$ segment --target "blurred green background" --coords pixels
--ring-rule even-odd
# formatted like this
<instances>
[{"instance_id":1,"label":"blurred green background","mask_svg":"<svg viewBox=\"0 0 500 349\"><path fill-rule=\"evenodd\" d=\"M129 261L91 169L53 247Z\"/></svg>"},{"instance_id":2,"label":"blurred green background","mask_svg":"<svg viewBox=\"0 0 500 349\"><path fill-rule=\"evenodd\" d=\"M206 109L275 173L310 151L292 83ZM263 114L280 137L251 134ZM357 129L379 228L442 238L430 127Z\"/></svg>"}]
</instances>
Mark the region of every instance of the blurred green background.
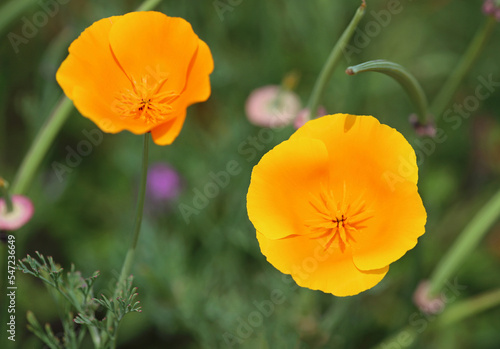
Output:
<instances>
[{"instance_id":1,"label":"blurred green background","mask_svg":"<svg viewBox=\"0 0 500 349\"><path fill-rule=\"evenodd\" d=\"M400 1L400 11L385 22L376 19L387 9L388 1L368 1L367 12L359 27L368 38L368 44L343 58L321 102L330 113L368 114L401 131L418 152L420 168L419 188L428 213L426 232L415 249L393 264L386 278L374 288L354 297L342 298L298 287L272 267L260 252L253 227L247 218L245 201L251 170L263 154L294 133L292 125L271 131L272 139L250 147L248 137L257 137L261 129L249 123L244 112L245 100L254 88L279 83L287 73L294 71L301 76L296 89L304 105L327 55L358 7L359 1L335 0L277 0L163 1L157 10L189 20L198 36L210 45L215 63L210 101L191 107L181 135L170 147L151 146L150 163L165 162L176 168L182 179L182 194L155 210L149 197L133 273L144 312L129 314L121 325L119 348L370 348L407 325L421 332L413 348L499 348L500 308L493 309L455 325L437 330L434 318L422 315L410 300L420 280L427 279L447 248L500 183L500 92L496 90L467 117L437 123L446 137L439 143L417 138L407 119L414 110L400 86L387 77L372 73L351 77L344 74L345 67L373 59L386 59L402 64L418 78L431 101L460 58L478 27L486 20L481 11L482 1ZM16 232L18 259L35 251L52 256L66 269L73 262L85 277L100 269L101 275L96 288L108 295L119 272L133 227L143 138L126 132L108 136L60 181L51 166L55 161L64 164L69 149L86 139L82 132L96 129L95 125L74 111L46 156L28 193L35 205L36 214L29 224ZM135 10L140 1L61 1L52 17L29 39L13 48L8 33L22 35L23 25L44 8L36 0L3 29L0 47L0 175L11 181L22 158L62 92L54 78L72 40L95 20ZM496 225L455 276L458 283L465 286L457 298L463 299L500 287L500 225ZM44 348L26 328L25 312L32 309L41 323L50 322L56 333L62 331L54 301L39 280L17 273L17 347L22 348ZM473 95L480 76L500 81L499 27L459 90L454 102L461 104L469 96ZM185 221L178 205L192 205L196 190L202 190L212 179L209 174L221 172L232 159L243 169L205 207ZM283 292L282 303L273 305L272 311L262 310L274 290ZM401 348L399 343L391 343L387 348Z\"/></svg>"}]
</instances>

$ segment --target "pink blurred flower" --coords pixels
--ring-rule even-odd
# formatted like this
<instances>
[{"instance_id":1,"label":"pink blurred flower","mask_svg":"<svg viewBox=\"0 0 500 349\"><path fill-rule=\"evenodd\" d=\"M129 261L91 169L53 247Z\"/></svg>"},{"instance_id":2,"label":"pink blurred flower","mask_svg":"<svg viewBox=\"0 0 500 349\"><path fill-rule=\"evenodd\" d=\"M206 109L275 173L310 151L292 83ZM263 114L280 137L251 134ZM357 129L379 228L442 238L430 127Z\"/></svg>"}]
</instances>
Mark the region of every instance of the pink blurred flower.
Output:
<instances>
[{"instance_id":1,"label":"pink blurred flower","mask_svg":"<svg viewBox=\"0 0 500 349\"><path fill-rule=\"evenodd\" d=\"M34 212L34 208L32 203L27 197L19 195L13 195L11 198L13 206L13 210L7 214L7 206L4 198L0 199L0 230L16 230L20 228L28 222L31 218Z\"/></svg>"},{"instance_id":2,"label":"pink blurred flower","mask_svg":"<svg viewBox=\"0 0 500 349\"><path fill-rule=\"evenodd\" d=\"M275 128L285 126L291 123L295 118L301 107L301 103L299 98L294 92L284 89L277 85L269 85L256 89L251 93L246 102L245 109L247 117L252 124L263 127Z\"/></svg>"},{"instance_id":3,"label":"pink blurred flower","mask_svg":"<svg viewBox=\"0 0 500 349\"><path fill-rule=\"evenodd\" d=\"M500 21L500 3L499 1L491 0L485 0L483 4L482 10L485 15L494 17L497 21Z\"/></svg>"},{"instance_id":4,"label":"pink blurred flower","mask_svg":"<svg viewBox=\"0 0 500 349\"><path fill-rule=\"evenodd\" d=\"M422 137L426 136L431 137L431 138L436 136L436 131L437 133L436 127L433 121L430 118L427 124L421 124L416 114L411 114L409 117L409 121L418 136Z\"/></svg>"},{"instance_id":5,"label":"pink blurred flower","mask_svg":"<svg viewBox=\"0 0 500 349\"><path fill-rule=\"evenodd\" d=\"M413 296L413 300L415 304L423 313L430 314L436 314L442 312L445 306L445 301L442 295L433 298L429 297L429 292L430 282L426 280L420 283L415 291Z\"/></svg>"},{"instance_id":6,"label":"pink blurred flower","mask_svg":"<svg viewBox=\"0 0 500 349\"><path fill-rule=\"evenodd\" d=\"M312 118L309 117L310 112L308 108L305 108L301 110L300 111L295 119L294 124L295 129L299 129L301 127L308 121ZM317 114L316 117L319 117L327 115L327 111L326 110L323 106L319 106L317 110Z\"/></svg>"}]
</instances>

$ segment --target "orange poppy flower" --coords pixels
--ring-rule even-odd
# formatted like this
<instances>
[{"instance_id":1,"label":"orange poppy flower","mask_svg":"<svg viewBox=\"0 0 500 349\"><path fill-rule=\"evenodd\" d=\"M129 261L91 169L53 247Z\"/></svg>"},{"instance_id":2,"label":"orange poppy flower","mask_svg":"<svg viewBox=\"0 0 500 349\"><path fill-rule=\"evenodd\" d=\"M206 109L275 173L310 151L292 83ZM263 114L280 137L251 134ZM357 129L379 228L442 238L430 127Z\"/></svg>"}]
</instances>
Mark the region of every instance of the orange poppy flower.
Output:
<instances>
[{"instance_id":1,"label":"orange poppy flower","mask_svg":"<svg viewBox=\"0 0 500 349\"><path fill-rule=\"evenodd\" d=\"M209 74L213 71L213 60L208 46L194 33L190 24L183 19L170 17L158 12L135 12L108 18L97 21L84 31L69 47L69 55L57 71L56 78L65 93L82 115L90 119L104 132L115 133L126 130L139 135L150 131L155 142L160 145L171 144L179 134L185 119L187 107L192 104L207 100L210 94Z\"/></svg>"},{"instance_id":2,"label":"orange poppy flower","mask_svg":"<svg viewBox=\"0 0 500 349\"><path fill-rule=\"evenodd\" d=\"M378 284L389 270L389 264L400 258L417 243L417 238L425 232L426 213L417 189L418 170L415 153L403 136L394 129L380 123L374 117L337 114L322 117L308 122L293 134L290 138L267 153L253 169L247 200L248 215L255 227L261 250L269 262L282 272L291 275L298 285L342 296L355 295Z\"/></svg>"}]
</instances>

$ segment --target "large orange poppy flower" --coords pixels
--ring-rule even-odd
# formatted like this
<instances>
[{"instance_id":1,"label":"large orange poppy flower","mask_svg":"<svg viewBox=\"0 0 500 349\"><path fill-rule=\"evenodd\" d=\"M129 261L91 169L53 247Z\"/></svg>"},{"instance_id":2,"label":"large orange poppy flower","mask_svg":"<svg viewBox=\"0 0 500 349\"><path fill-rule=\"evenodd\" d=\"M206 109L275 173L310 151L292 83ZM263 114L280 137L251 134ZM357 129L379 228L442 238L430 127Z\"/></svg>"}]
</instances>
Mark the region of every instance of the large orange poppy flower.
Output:
<instances>
[{"instance_id":1,"label":"large orange poppy flower","mask_svg":"<svg viewBox=\"0 0 500 349\"><path fill-rule=\"evenodd\" d=\"M248 215L255 227L261 250L271 264L284 273L291 274L298 285L342 296L355 295L378 284L389 270L389 264L400 258L417 243L417 238L423 234L426 220L426 213L417 189L418 170L414 151L402 135L394 129L380 123L374 117L336 114L309 121L287 140L268 152L253 169L247 200Z\"/></svg>"},{"instance_id":2,"label":"large orange poppy flower","mask_svg":"<svg viewBox=\"0 0 500 349\"><path fill-rule=\"evenodd\" d=\"M105 132L114 133L126 130L139 134L151 131L154 141L161 145L171 144L178 135L184 123L187 107L192 104L207 100L210 94L209 74L213 71L213 60L208 46L194 33L190 24L183 19L170 17L158 12L134 12L123 15L107 18L97 21L84 31L69 47L69 55L57 71L56 78L65 93L82 115L90 119Z\"/></svg>"}]
</instances>

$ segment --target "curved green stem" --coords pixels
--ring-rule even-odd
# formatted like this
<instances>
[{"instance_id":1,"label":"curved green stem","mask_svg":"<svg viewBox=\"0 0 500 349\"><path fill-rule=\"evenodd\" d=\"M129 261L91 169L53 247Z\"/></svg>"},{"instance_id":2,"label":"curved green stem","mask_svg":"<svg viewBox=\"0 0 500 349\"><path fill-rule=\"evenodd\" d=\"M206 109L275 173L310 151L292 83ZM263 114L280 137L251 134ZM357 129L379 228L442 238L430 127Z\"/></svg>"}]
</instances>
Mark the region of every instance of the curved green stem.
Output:
<instances>
[{"instance_id":1,"label":"curved green stem","mask_svg":"<svg viewBox=\"0 0 500 349\"><path fill-rule=\"evenodd\" d=\"M153 9L158 5L160 4L162 0L146 0L135 10L138 11L149 11Z\"/></svg>"},{"instance_id":2,"label":"curved green stem","mask_svg":"<svg viewBox=\"0 0 500 349\"><path fill-rule=\"evenodd\" d=\"M11 194L23 194L27 189L32 180L35 173L42 160L60 129L73 109L72 101L63 96L54 109L49 118L40 130L32 144L19 169L13 182L11 189Z\"/></svg>"},{"instance_id":3,"label":"curved green stem","mask_svg":"<svg viewBox=\"0 0 500 349\"><path fill-rule=\"evenodd\" d=\"M319 101L324 92L326 86L332 75L334 70L338 63L346 46L353 35L357 27L365 12L366 4L364 0L360 6L349 24L333 48L315 83L315 84L307 105L309 110L309 118L316 115Z\"/></svg>"},{"instance_id":4,"label":"curved green stem","mask_svg":"<svg viewBox=\"0 0 500 349\"><path fill-rule=\"evenodd\" d=\"M354 66L348 67L346 71L347 75L353 75L364 72L369 72L369 71L382 73L391 77L397 81L403 88L415 106L419 122L423 125L426 125L428 121L428 106L427 99L423 90L417 79L405 68L398 64L384 60L373 60Z\"/></svg>"},{"instance_id":5,"label":"curved green stem","mask_svg":"<svg viewBox=\"0 0 500 349\"><path fill-rule=\"evenodd\" d=\"M450 103L460 84L468 72L479 56L492 33L496 23L496 21L493 17L489 16L483 26L479 28L462 58L452 73L448 75L449 77L438 93L432 104L431 109L434 114L436 121L442 115Z\"/></svg>"},{"instance_id":6,"label":"curved green stem","mask_svg":"<svg viewBox=\"0 0 500 349\"><path fill-rule=\"evenodd\" d=\"M498 191L481 209L473 218L465 228L446 254L440 261L433 273L430 282L429 294L431 297L439 294L446 282L456 271L458 267L476 247L482 238L496 221L500 216L500 191Z\"/></svg>"}]
</instances>

